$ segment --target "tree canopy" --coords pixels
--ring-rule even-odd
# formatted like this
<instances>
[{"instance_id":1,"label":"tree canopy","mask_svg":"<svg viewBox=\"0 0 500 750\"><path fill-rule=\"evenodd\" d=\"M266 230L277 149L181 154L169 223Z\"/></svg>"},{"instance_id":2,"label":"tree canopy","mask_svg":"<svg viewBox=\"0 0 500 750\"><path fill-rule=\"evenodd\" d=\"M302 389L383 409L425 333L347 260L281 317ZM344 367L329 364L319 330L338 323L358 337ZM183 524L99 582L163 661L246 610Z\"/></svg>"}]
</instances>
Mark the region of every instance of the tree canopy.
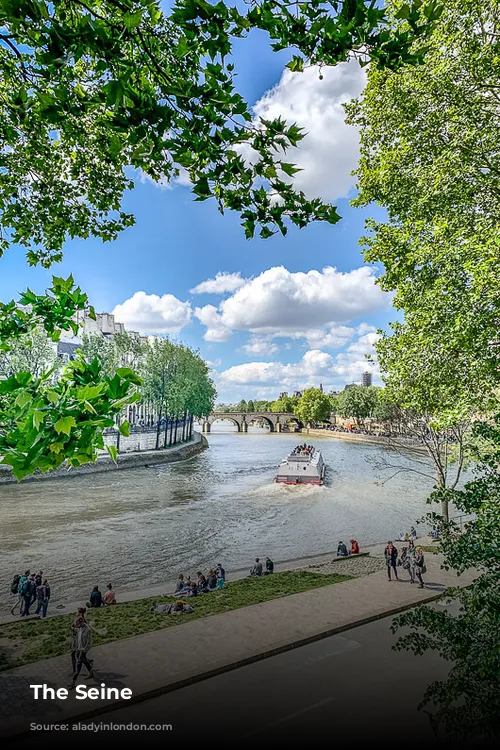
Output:
<instances>
[{"instance_id":1,"label":"tree canopy","mask_svg":"<svg viewBox=\"0 0 500 750\"><path fill-rule=\"evenodd\" d=\"M331 408L329 398L320 389L314 388L307 388L295 407L295 414L304 424L311 423L320 422L329 418Z\"/></svg>"},{"instance_id":2,"label":"tree canopy","mask_svg":"<svg viewBox=\"0 0 500 750\"><path fill-rule=\"evenodd\" d=\"M366 260L384 265L380 285L393 294L394 304L404 315L381 339L376 348L387 387L388 403L428 421L430 435L446 439L469 422L469 450L473 450L477 476L464 487L438 480L430 500L442 503L443 515L431 514L431 520L440 527L445 564L459 572L475 568L481 574L471 587L445 592L460 604L459 616L421 606L400 617L397 624L411 630L397 645L419 654L432 648L454 663L448 679L428 686L423 704L433 704L433 721L458 735L499 734L498 682L500 678L498 620L500 609L498 485L498 417L494 417L499 392L500 248L499 220L500 134L499 0L450 0L426 43L425 66L403 66L396 72L369 69L367 86L360 101L348 107L349 120L360 127L361 147L358 206L376 202L387 208L387 222L370 221L364 242ZM459 511L474 514L463 531L444 512L452 502ZM395 28L406 28L405 12L400 0L392 0L389 7ZM423 0L420 12L425 13L431 1ZM414 51L422 44L415 39Z\"/></svg>"},{"instance_id":3,"label":"tree canopy","mask_svg":"<svg viewBox=\"0 0 500 750\"><path fill-rule=\"evenodd\" d=\"M134 184L127 167L141 170L155 181L176 179L181 170L187 174L197 201L213 197L221 211L231 209L240 213L248 238L259 227L262 238L278 230L285 234L287 220L300 227L314 220L339 221L336 209L291 188L290 181L296 169L283 157L284 151L304 137L299 128L280 119L253 123L249 105L236 90L231 55L233 41L258 28L268 33L274 50L295 49L289 67L299 72L305 64L334 65L361 51L377 66L399 66L403 61L420 59L409 51L413 37L427 33L439 9L423 19L416 10L419 2L407 2L412 26L391 32L383 9L366 0L310 1L295 5L293 12L283 0L253 0L240 11L224 2L212 3L201 0L177 0L170 12L163 11L159 0L4 0L0 5L0 128L2 177L0 215L4 231L1 250L12 242L28 247L28 262L48 265L61 258L65 238L96 236L108 241L134 221L121 207L123 193ZM249 146L255 157L244 161L241 146Z\"/></svg>"}]
</instances>

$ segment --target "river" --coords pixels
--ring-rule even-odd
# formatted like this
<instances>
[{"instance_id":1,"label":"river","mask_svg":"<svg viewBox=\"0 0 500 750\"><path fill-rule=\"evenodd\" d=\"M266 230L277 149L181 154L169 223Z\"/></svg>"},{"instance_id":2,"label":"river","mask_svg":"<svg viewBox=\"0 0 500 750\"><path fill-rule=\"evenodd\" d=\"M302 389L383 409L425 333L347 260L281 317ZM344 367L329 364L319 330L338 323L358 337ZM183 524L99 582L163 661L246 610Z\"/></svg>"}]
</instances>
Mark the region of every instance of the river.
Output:
<instances>
[{"instance_id":1,"label":"river","mask_svg":"<svg viewBox=\"0 0 500 750\"><path fill-rule=\"evenodd\" d=\"M425 500L432 482L412 473L403 473L381 487L368 458L380 450L376 445L350 443L330 438L314 438L314 445L321 447L328 469L325 487L291 487L272 483L278 462L305 435L271 434L257 428L245 435L214 430L208 437L211 449L183 463L38 482L0 486L0 611L5 611L9 602L9 586L15 572L42 568L52 584L54 601L75 601L87 596L95 583L102 588L111 580L119 593L174 580L180 571L192 574L220 562L228 569L250 566L255 556L285 559L335 550L339 540L359 539L361 547L394 537L426 512Z\"/></svg>"}]
</instances>

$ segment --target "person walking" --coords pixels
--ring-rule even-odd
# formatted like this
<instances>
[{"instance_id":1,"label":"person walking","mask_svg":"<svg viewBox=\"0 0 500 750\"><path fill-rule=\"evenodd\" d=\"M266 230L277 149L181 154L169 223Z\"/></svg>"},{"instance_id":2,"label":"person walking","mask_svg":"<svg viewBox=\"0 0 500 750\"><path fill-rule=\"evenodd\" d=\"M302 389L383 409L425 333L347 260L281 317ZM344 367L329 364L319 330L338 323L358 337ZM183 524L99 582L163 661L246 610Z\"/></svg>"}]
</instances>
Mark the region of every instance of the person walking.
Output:
<instances>
[{"instance_id":1,"label":"person walking","mask_svg":"<svg viewBox=\"0 0 500 750\"><path fill-rule=\"evenodd\" d=\"M69 689L74 689L83 665L88 671L87 679L93 678L93 661L88 658L88 652L90 651L92 643L90 628L85 618L86 608L79 608L77 612L77 616L73 625L73 630L71 644L73 675L72 681L69 686Z\"/></svg>"},{"instance_id":2,"label":"person walking","mask_svg":"<svg viewBox=\"0 0 500 750\"><path fill-rule=\"evenodd\" d=\"M44 618L47 616L47 611L50 598L51 594L50 586L47 579L45 578L42 583L38 586L36 591L37 597L37 608L35 614L39 616L41 611L41 617Z\"/></svg>"},{"instance_id":3,"label":"person walking","mask_svg":"<svg viewBox=\"0 0 500 750\"><path fill-rule=\"evenodd\" d=\"M398 552L394 545L393 545L392 541L389 541L384 551L384 555L387 567L388 579L391 582L391 568L393 569L396 580L399 580L397 573L397 560Z\"/></svg>"},{"instance_id":4,"label":"person walking","mask_svg":"<svg viewBox=\"0 0 500 750\"><path fill-rule=\"evenodd\" d=\"M408 544L407 557L407 568L410 578L410 582L411 584L415 583L416 567L416 551L414 543L411 539Z\"/></svg>"},{"instance_id":5,"label":"person walking","mask_svg":"<svg viewBox=\"0 0 500 750\"><path fill-rule=\"evenodd\" d=\"M415 559L415 573L416 577L419 582L418 588L424 588L424 582L422 576L426 571L424 555L422 548L416 548Z\"/></svg>"},{"instance_id":6,"label":"person walking","mask_svg":"<svg viewBox=\"0 0 500 750\"><path fill-rule=\"evenodd\" d=\"M274 562L267 556L265 560L266 568L266 574L273 574L274 570Z\"/></svg>"}]
</instances>

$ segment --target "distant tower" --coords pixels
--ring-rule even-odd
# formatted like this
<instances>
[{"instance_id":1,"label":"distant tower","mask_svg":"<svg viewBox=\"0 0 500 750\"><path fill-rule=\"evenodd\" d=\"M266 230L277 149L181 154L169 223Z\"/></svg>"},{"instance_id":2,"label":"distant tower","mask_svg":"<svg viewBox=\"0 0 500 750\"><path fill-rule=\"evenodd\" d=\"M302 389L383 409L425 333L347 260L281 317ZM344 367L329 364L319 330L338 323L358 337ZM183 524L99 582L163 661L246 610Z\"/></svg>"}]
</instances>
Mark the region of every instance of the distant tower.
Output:
<instances>
[{"instance_id":1,"label":"distant tower","mask_svg":"<svg viewBox=\"0 0 500 750\"><path fill-rule=\"evenodd\" d=\"M373 386L372 385L372 373L367 371L363 373L362 378L362 386L367 387Z\"/></svg>"},{"instance_id":2,"label":"distant tower","mask_svg":"<svg viewBox=\"0 0 500 750\"><path fill-rule=\"evenodd\" d=\"M322 394L323 392L323 387L321 382L320 384L319 389Z\"/></svg>"}]
</instances>

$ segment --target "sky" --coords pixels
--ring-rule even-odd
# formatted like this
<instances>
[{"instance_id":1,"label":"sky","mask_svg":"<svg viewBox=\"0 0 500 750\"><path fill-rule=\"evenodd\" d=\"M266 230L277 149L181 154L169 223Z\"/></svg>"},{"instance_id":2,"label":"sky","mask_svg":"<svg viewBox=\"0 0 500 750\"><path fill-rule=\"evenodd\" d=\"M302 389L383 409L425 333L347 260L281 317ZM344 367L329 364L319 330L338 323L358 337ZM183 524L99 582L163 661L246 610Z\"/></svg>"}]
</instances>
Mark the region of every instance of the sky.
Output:
<instances>
[{"instance_id":1,"label":"sky","mask_svg":"<svg viewBox=\"0 0 500 750\"><path fill-rule=\"evenodd\" d=\"M372 371L375 385L381 382L376 364L368 366L364 355L373 354L378 330L397 317L389 296L375 283L381 269L364 263L359 243L367 217L385 218L380 207L352 208L349 203L356 193L353 174L359 154L359 136L355 128L345 124L342 103L360 95L366 74L355 61L323 70L323 81L314 67L296 74L284 69L291 53L272 53L266 34L253 31L248 39L236 41L234 53L238 89L252 105L255 117L282 117L303 127L308 135L286 158L303 169L295 177L296 186L310 196L334 203L343 219L335 226L316 223L304 229L291 228L287 236L246 240L237 214L220 215L213 200L195 204L188 184L157 185L137 173L134 189L125 196L124 209L133 213L137 222L110 244L96 239L68 241L63 261L48 270L27 267L24 248L11 247L0 262L0 299L6 302L28 286L39 294L50 284L51 274L74 276L98 312L109 311L127 328L149 334L166 334L195 348L209 362L220 402L231 403L244 399L274 399L283 391L291 392L322 383L324 390L341 390L347 383L359 382L365 369Z\"/></svg>"}]
</instances>

